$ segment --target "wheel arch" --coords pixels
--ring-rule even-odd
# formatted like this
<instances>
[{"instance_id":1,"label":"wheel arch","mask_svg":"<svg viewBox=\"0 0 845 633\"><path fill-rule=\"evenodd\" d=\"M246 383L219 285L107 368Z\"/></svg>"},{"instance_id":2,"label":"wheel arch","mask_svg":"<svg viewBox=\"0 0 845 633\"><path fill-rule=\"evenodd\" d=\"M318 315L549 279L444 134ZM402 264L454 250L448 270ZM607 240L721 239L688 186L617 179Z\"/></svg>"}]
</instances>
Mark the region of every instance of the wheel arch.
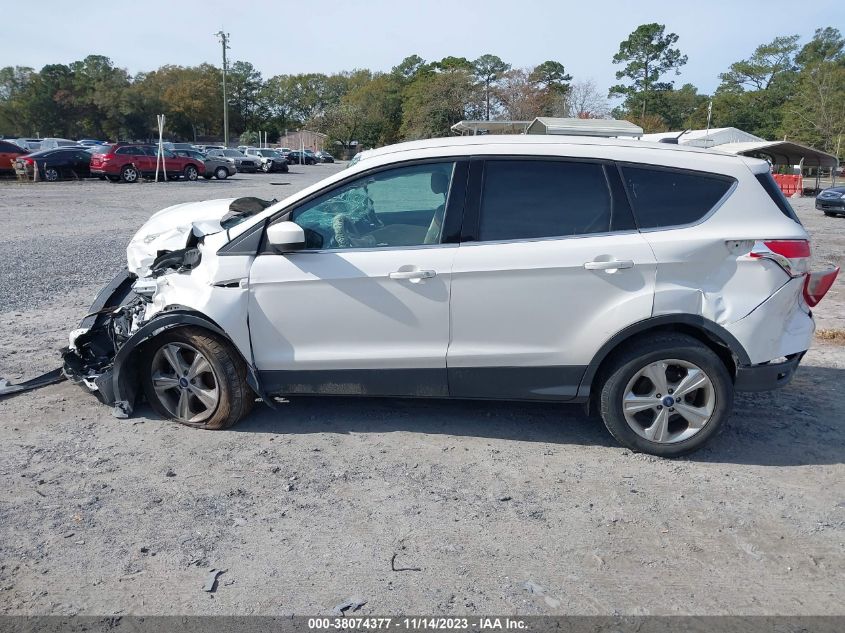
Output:
<instances>
[{"instance_id":1,"label":"wheel arch","mask_svg":"<svg viewBox=\"0 0 845 633\"><path fill-rule=\"evenodd\" d=\"M247 367L247 383L257 396L270 406L274 406L273 400L266 395L251 359L246 359L231 338L217 323L202 313L186 308L176 307L153 318L133 334L118 351L113 360L112 385L114 393L115 407L130 416L139 391L140 378L138 371L138 362L142 349L162 333L179 328L190 327L204 329L222 338L235 350Z\"/></svg>"},{"instance_id":2,"label":"wheel arch","mask_svg":"<svg viewBox=\"0 0 845 633\"><path fill-rule=\"evenodd\" d=\"M624 349L634 341L653 334L669 332L686 334L697 339L717 354L725 365L734 380L738 366L751 364L748 354L742 345L733 335L720 325L699 315L681 314L655 316L627 327L609 339L597 352L585 372L578 389L578 398L589 399L593 391L592 387L597 378L600 379L604 370L618 352Z\"/></svg>"}]
</instances>

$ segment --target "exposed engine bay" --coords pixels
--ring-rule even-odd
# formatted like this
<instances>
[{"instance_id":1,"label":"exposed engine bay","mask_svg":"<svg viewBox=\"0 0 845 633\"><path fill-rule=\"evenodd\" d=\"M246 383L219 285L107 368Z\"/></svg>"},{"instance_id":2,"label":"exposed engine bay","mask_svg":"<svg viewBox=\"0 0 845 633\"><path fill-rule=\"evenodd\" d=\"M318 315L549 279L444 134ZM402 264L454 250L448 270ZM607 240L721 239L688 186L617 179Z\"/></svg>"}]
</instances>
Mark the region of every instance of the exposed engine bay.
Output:
<instances>
[{"instance_id":1,"label":"exposed engine bay","mask_svg":"<svg viewBox=\"0 0 845 633\"><path fill-rule=\"evenodd\" d=\"M138 394L137 351L140 345L168 327L196 322L198 318L174 305L155 300L162 278L171 275L188 274L201 264L204 236L224 231L277 202L248 197L214 202L216 209L205 203L200 209L201 215L194 214L189 223L157 232L156 222L169 213L184 220L183 205L177 205L156 214L132 240L127 249L128 268L121 271L99 294L78 327L69 334L69 345L62 350L63 370L68 379L92 392L105 404L113 405L115 417L127 417L131 414ZM203 322L202 326L214 328L214 323Z\"/></svg>"}]
</instances>

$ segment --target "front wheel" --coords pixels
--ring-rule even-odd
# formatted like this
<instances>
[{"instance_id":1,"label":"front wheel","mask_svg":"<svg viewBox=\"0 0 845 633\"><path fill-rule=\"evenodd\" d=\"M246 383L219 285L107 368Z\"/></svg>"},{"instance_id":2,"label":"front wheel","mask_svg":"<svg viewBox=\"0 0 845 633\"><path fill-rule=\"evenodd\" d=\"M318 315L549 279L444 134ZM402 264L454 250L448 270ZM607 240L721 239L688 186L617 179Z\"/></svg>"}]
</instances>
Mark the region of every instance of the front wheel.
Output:
<instances>
[{"instance_id":1,"label":"front wheel","mask_svg":"<svg viewBox=\"0 0 845 633\"><path fill-rule=\"evenodd\" d=\"M633 450L663 457L679 456L699 449L721 430L731 411L733 399L733 383L724 362L708 347L696 339L686 335L662 334L637 341L613 359L602 384L600 394L600 411L607 429L623 445Z\"/></svg>"},{"instance_id":2,"label":"front wheel","mask_svg":"<svg viewBox=\"0 0 845 633\"><path fill-rule=\"evenodd\" d=\"M271 164L266 162L261 165L261 171L265 173L269 173L271 170Z\"/></svg>"},{"instance_id":3,"label":"front wheel","mask_svg":"<svg viewBox=\"0 0 845 633\"><path fill-rule=\"evenodd\" d=\"M215 172L215 176L218 180L222 180L227 179L229 175L228 170L224 167L218 167Z\"/></svg>"},{"instance_id":4,"label":"front wheel","mask_svg":"<svg viewBox=\"0 0 845 633\"><path fill-rule=\"evenodd\" d=\"M44 176L46 181L50 182L54 182L59 180L60 176L58 170L54 168L48 167L44 169Z\"/></svg>"},{"instance_id":5,"label":"front wheel","mask_svg":"<svg viewBox=\"0 0 845 633\"><path fill-rule=\"evenodd\" d=\"M160 415L191 427L215 430L228 428L248 414L254 404L255 396L247 383L247 370L243 359L227 341L205 330L186 327L165 332L145 347L141 362L143 387L147 400Z\"/></svg>"},{"instance_id":6,"label":"front wheel","mask_svg":"<svg viewBox=\"0 0 845 633\"><path fill-rule=\"evenodd\" d=\"M185 179L189 181L194 181L198 180L199 173L196 167L192 165L189 165L184 168L183 174Z\"/></svg>"}]
</instances>

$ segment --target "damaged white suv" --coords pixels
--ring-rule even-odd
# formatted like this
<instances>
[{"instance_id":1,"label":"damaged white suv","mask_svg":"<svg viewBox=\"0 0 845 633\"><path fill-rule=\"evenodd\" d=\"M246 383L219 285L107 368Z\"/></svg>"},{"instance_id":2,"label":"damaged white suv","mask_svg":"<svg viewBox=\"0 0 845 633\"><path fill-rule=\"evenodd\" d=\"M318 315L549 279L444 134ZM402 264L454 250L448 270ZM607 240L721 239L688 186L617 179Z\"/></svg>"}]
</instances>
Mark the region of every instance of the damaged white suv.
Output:
<instances>
[{"instance_id":1,"label":"damaged white suv","mask_svg":"<svg viewBox=\"0 0 845 633\"><path fill-rule=\"evenodd\" d=\"M412 142L371 151L352 167L277 203L248 198L177 205L153 215L128 246L128 270L103 290L64 353L66 373L127 416L141 392L159 414L195 427L222 430L244 417L258 398L275 407L273 397L308 394L559 401L591 404L617 440L631 449L668 457L697 449L721 429L731 410L734 390L768 390L789 382L815 331L811 309L831 286L839 269L810 274L808 235L772 180L766 162L704 150L636 141L530 136L486 136Z\"/></svg>"}]
</instances>

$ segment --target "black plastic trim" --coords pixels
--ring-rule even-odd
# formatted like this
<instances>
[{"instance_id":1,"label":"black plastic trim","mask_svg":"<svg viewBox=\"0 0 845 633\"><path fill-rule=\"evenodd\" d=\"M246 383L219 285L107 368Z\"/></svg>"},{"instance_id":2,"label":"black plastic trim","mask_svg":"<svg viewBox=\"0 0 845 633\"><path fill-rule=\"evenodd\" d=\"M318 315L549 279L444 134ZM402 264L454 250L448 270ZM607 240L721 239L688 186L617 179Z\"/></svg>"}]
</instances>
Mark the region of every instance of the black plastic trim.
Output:
<instances>
[{"instance_id":1,"label":"black plastic trim","mask_svg":"<svg viewBox=\"0 0 845 633\"><path fill-rule=\"evenodd\" d=\"M261 383L268 393L279 395L326 395L388 397L425 397L444 398L448 396L446 367L439 368L387 369L339 369L317 370L267 370L258 372Z\"/></svg>"},{"instance_id":2,"label":"black plastic trim","mask_svg":"<svg viewBox=\"0 0 845 633\"><path fill-rule=\"evenodd\" d=\"M473 399L568 401L574 399L577 395L579 383L587 368L586 366L510 366L506 367L484 367L448 368L449 397Z\"/></svg>"},{"instance_id":3,"label":"black plastic trim","mask_svg":"<svg viewBox=\"0 0 845 633\"><path fill-rule=\"evenodd\" d=\"M769 391L785 386L790 382L805 353L804 352L788 356L786 361L781 363L769 363L750 366L742 366L738 367L734 386L736 391L748 392Z\"/></svg>"}]
</instances>

